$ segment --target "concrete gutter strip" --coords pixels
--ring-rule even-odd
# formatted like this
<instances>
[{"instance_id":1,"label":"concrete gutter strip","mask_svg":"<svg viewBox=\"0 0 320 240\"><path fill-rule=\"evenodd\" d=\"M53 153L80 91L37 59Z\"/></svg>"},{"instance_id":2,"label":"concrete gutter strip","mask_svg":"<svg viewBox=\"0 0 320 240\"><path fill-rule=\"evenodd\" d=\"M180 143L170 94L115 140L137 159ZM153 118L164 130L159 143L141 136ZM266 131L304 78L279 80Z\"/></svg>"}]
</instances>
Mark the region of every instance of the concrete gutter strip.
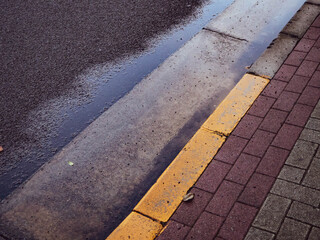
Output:
<instances>
[{"instance_id":1,"label":"concrete gutter strip","mask_svg":"<svg viewBox=\"0 0 320 240\"><path fill-rule=\"evenodd\" d=\"M314 20L320 12L320 7L316 6L310 7L310 4L306 3L287 25L279 36L253 65L250 70L256 75L249 74L245 74L240 81L226 97L174 160L134 209L132 213L128 216L108 238L108 240L119 239L153 239L161 232L162 228L161 223L167 222L181 202L183 197L194 184L211 161L223 143L262 91L266 86L292 50L303 35L308 27ZM231 31L229 36L236 36L240 38L245 38L246 36L238 35ZM217 29L220 24L214 23L209 29ZM320 1L307 1L318 5ZM252 3L248 0L248 4Z\"/></svg>"}]
</instances>

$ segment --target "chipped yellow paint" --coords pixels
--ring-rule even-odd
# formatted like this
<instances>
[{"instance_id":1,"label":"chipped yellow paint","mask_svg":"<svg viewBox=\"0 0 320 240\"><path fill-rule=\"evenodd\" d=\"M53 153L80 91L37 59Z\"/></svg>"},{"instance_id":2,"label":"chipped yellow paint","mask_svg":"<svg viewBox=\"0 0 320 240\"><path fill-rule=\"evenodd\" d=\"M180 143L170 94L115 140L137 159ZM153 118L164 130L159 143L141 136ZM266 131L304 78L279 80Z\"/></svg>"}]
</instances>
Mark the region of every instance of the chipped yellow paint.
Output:
<instances>
[{"instance_id":1,"label":"chipped yellow paint","mask_svg":"<svg viewBox=\"0 0 320 240\"><path fill-rule=\"evenodd\" d=\"M248 110L249 108L265 87L268 84L269 80L267 79L249 74L245 74L243 77L227 96L220 104L218 107L202 126L202 127L212 131L218 132L224 135L228 136L232 131L240 120Z\"/></svg>"},{"instance_id":2,"label":"chipped yellow paint","mask_svg":"<svg viewBox=\"0 0 320 240\"><path fill-rule=\"evenodd\" d=\"M135 210L162 222L166 222L177 208L181 202L183 197L189 189L196 181L221 146L225 139L226 138L201 128L186 145L182 151L178 155L157 181L142 199L135 208Z\"/></svg>"},{"instance_id":3,"label":"chipped yellow paint","mask_svg":"<svg viewBox=\"0 0 320 240\"><path fill-rule=\"evenodd\" d=\"M194 184L203 172L223 143L228 135L230 134L240 120L245 114L254 101L269 82L267 79L249 74L245 74L239 82L202 126L168 167L134 209L137 212L132 212L107 239L109 240L118 239L133 239L154 239L161 230L162 226L159 222L167 222L182 201L183 197ZM157 222L151 219L157 219Z\"/></svg>"},{"instance_id":4,"label":"chipped yellow paint","mask_svg":"<svg viewBox=\"0 0 320 240\"><path fill-rule=\"evenodd\" d=\"M129 240L127 239L134 240L151 240L153 239L159 234L163 227L162 226L159 222L154 221L138 213L134 212L132 212L111 234L107 239L108 240Z\"/></svg>"}]
</instances>

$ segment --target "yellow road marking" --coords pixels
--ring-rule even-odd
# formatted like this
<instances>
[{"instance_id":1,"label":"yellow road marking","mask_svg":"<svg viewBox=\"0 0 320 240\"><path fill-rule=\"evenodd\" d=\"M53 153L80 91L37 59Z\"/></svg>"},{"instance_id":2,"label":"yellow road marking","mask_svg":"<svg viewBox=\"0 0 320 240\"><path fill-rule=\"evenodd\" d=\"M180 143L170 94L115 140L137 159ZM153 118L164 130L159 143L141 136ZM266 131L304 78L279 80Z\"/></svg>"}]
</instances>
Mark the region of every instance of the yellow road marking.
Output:
<instances>
[{"instance_id":1,"label":"yellow road marking","mask_svg":"<svg viewBox=\"0 0 320 240\"><path fill-rule=\"evenodd\" d=\"M211 160L222 144L224 142L225 138L205 130L200 129L186 145L183 149L142 199L135 208L135 210L162 222L166 222L174 212L181 202L182 199L189 189L196 181Z\"/></svg>"},{"instance_id":2,"label":"yellow road marking","mask_svg":"<svg viewBox=\"0 0 320 240\"><path fill-rule=\"evenodd\" d=\"M141 215L141 214L134 212L132 212L111 234L107 239L110 240L145 240L154 239L161 230L162 229L162 225L158 222L151 220L151 219Z\"/></svg>"},{"instance_id":3,"label":"yellow road marking","mask_svg":"<svg viewBox=\"0 0 320 240\"><path fill-rule=\"evenodd\" d=\"M245 74L239 82L232 90L225 99L224 99L213 113L202 126L203 127L213 131L219 132L227 136L229 135L246 112L270 80L249 74Z\"/></svg>"}]
</instances>

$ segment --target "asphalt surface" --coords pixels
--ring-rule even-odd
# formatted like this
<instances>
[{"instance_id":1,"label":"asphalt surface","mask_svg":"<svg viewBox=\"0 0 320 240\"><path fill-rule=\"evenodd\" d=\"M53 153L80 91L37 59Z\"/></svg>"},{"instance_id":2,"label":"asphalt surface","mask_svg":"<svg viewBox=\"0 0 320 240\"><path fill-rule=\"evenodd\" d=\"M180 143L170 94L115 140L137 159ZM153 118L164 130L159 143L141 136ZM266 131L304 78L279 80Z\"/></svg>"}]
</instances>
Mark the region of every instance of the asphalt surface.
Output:
<instances>
[{"instance_id":1,"label":"asphalt surface","mask_svg":"<svg viewBox=\"0 0 320 240\"><path fill-rule=\"evenodd\" d=\"M149 1L145 0L127 1L123 0L111 1L11 1L0 1L0 42L1 54L0 59L1 65L0 78L0 145L4 150L0 155L0 199L4 198L60 149L51 147L47 137L58 133L52 133L52 125L57 124L47 111L38 112L39 108L49 102L65 96L73 97L81 101L89 95L86 83L81 82L77 77L87 69L102 63L113 62L126 56L140 52L147 48L149 40L167 30L189 18L196 10L203 1L189 0L165 0ZM9 172L17 168L28 168L29 163L36 165L26 174L24 170L16 171L10 175ZM65 106L61 103L55 106L57 112ZM70 139L60 143L61 149ZM107 101L106 105L113 104Z\"/></svg>"}]
</instances>

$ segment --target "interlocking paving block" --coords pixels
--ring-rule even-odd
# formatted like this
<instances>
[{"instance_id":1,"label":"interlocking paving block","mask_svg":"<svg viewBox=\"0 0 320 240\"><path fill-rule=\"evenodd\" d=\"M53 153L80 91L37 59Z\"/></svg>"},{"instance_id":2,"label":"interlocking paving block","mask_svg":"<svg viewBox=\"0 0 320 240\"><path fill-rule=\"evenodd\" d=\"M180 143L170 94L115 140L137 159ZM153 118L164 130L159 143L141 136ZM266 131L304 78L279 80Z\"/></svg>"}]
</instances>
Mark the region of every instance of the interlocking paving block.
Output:
<instances>
[{"instance_id":1,"label":"interlocking paving block","mask_svg":"<svg viewBox=\"0 0 320 240\"><path fill-rule=\"evenodd\" d=\"M209 192L214 193L217 189L229 171L231 167L231 165L221 162L213 160L209 165L205 171L201 176L197 182L196 181L195 187L202 189Z\"/></svg>"},{"instance_id":2,"label":"interlocking paving block","mask_svg":"<svg viewBox=\"0 0 320 240\"><path fill-rule=\"evenodd\" d=\"M298 183L300 183L304 175L305 171L306 170L304 170L290 166L286 165L284 165L278 177L278 178L293 182Z\"/></svg>"},{"instance_id":3,"label":"interlocking paving block","mask_svg":"<svg viewBox=\"0 0 320 240\"><path fill-rule=\"evenodd\" d=\"M308 77L312 77L313 73L316 71L318 64L317 62L310 61L304 60L302 64L300 66L296 72L297 75Z\"/></svg>"},{"instance_id":4,"label":"interlocking paving block","mask_svg":"<svg viewBox=\"0 0 320 240\"><path fill-rule=\"evenodd\" d=\"M313 47L306 57L305 59L308 60L316 62L320 62L320 48L316 47Z\"/></svg>"},{"instance_id":5,"label":"interlocking paving block","mask_svg":"<svg viewBox=\"0 0 320 240\"><path fill-rule=\"evenodd\" d=\"M320 148L319 148L316 154L316 157L319 158L320 158Z\"/></svg>"},{"instance_id":6,"label":"interlocking paving block","mask_svg":"<svg viewBox=\"0 0 320 240\"><path fill-rule=\"evenodd\" d=\"M243 188L243 186L229 181L223 181L219 188L210 202L206 208L206 212L207 211L220 216L227 216L232 207L236 201L241 192Z\"/></svg>"},{"instance_id":7,"label":"interlocking paving block","mask_svg":"<svg viewBox=\"0 0 320 240\"><path fill-rule=\"evenodd\" d=\"M253 104L249 110L248 113L255 116L260 117L264 117L267 113L273 104L274 104L275 100L274 98L266 97L267 96L262 96L260 95ZM320 117L320 114L319 115Z\"/></svg>"},{"instance_id":8,"label":"interlocking paving block","mask_svg":"<svg viewBox=\"0 0 320 240\"><path fill-rule=\"evenodd\" d=\"M284 148L288 150L291 150L294 146L302 130L302 128L300 127L287 124L284 124L279 131L274 140L272 143L272 145L277 147Z\"/></svg>"},{"instance_id":9,"label":"interlocking paving block","mask_svg":"<svg viewBox=\"0 0 320 240\"><path fill-rule=\"evenodd\" d=\"M283 30L282 32L296 36L300 38L302 38L304 34L315 19L320 12L320 6L316 6L308 4L304 4L301 8L290 21Z\"/></svg>"},{"instance_id":10,"label":"interlocking paving block","mask_svg":"<svg viewBox=\"0 0 320 240\"><path fill-rule=\"evenodd\" d=\"M315 87L318 87L319 89L320 85L320 71L316 71L309 82L308 85ZM320 39L318 40L319 44L319 48L320 46Z\"/></svg>"},{"instance_id":11,"label":"interlocking paving block","mask_svg":"<svg viewBox=\"0 0 320 240\"><path fill-rule=\"evenodd\" d=\"M304 38L302 39L301 39L297 45L294 50L305 52L309 52L312 47L315 43L317 41L313 40L312 40Z\"/></svg>"},{"instance_id":12,"label":"interlocking paving block","mask_svg":"<svg viewBox=\"0 0 320 240\"><path fill-rule=\"evenodd\" d=\"M267 151L260 163L256 171L257 172L268 175L268 176L277 177L281 169L289 154L289 151L271 146L270 146Z\"/></svg>"},{"instance_id":13,"label":"interlocking paving block","mask_svg":"<svg viewBox=\"0 0 320 240\"><path fill-rule=\"evenodd\" d=\"M300 140L301 139L312 142L319 144L320 144L320 131L313 130L309 129L304 129L301 134L300 136Z\"/></svg>"},{"instance_id":14,"label":"interlocking paving block","mask_svg":"<svg viewBox=\"0 0 320 240\"><path fill-rule=\"evenodd\" d=\"M320 29L316 27L310 27L304 36L306 38L310 39L317 40L320 35Z\"/></svg>"},{"instance_id":15,"label":"interlocking paving block","mask_svg":"<svg viewBox=\"0 0 320 240\"><path fill-rule=\"evenodd\" d=\"M270 131L270 132L277 133L280 128L285 121L288 114L287 112L274 109L271 109L266 116L261 124L259 128L263 130Z\"/></svg>"},{"instance_id":16,"label":"interlocking paving block","mask_svg":"<svg viewBox=\"0 0 320 240\"><path fill-rule=\"evenodd\" d=\"M292 77L296 71L297 69L297 67L284 64L284 65L281 66L274 77L274 79L281 80L287 82L289 82Z\"/></svg>"},{"instance_id":17,"label":"interlocking paving block","mask_svg":"<svg viewBox=\"0 0 320 240\"><path fill-rule=\"evenodd\" d=\"M282 240L294 239L297 240L304 240L307 235L310 228L310 225L305 224L291 219L285 218L284 223L283 223L277 236L277 239Z\"/></svg>"},{"instance_id":18,"label":"interlocking paving block","mask_svg":"<svg viewBox=\"0 0 320 240\"><path fill-rule=\"evenodd\" d=\"M242 202L248 204L252 206L260 207L263 203L265 198L270 190L274 181L274 179L275 178L264 175L258 173L254 173L237 201Z\"/></svg>"},{"instance_id":19,"label":"interlocking paving block","mask_svg":"<svg viewBox=\"0 0 320 240\"><path fill-rule=\"evenodd\" d=\"M233 164L239 156L243 149L246 145L248 141L248 140L235 136L232 135L228 137L228 138L216 155L215 158L215 159L228 163Z\"/></svg>"},{"instance_id":20,"label":"interlocking paving block","mask_svg":"<svg viewBox=\"0 0 320 240\"><path fill-rule=\"evenodd\" d=\"M194 199L191 201L187 202L183 202L179 207L171 218L171 219L184 224L191 226L193 226L196 221L201 214L212 197L212 194L201 190L196 188L192 188L190 192L194 194Z\"/></svg>"},{"instance_id":21,"label":"interlocking paving block","mask_svg":"<svg viewBox=\"0 0 320 240\"><path fill-rule=\"evenodd\" d=\"M317 118L320 119L320 102L319 100L312 114L311 113L311 117Z\"/></svg>"},{"instance_id":22,"label":"interlocking paving block","mask_svg":"<svg viewBox=\"0 0 320 240\"><path fill-rule=\"evenodd\" d=\"M298 98L298 103L299 103L307 105L314 107L317 104L320 97L320 89L315 87L307 86L304 90L299 99Z\"/></svg>"},{"instance_id":23,"label":"interlocking paving block","mask_svg":"<svg viewBox=\"0 0 320 240\"><path fill-rule=\"evenodd\" d=\"M313 107L300 104L296 104L286 120L286 123L292 124L298 126L304 127L309 118L309 117L313 110Z\"/></svg>"},{"instance_id":24,"label":"interlocking paving block","mask_svg":"<svg viewBox=\"0 0 320 240\"><path fill-rule=\"evenodd\" d=\"M282 81L274 80L272 80L267 86L262 93L262 95L276 98L279 97L279 96L283 90L287 85L287 83Z\"/></svg>"},{"instance_id":25,"label":"interlocking paving block","mask_svg":"<svg viewBox=\"0 0 320 240\"><path fill-rule=\"evenodd\" d=\"M234 135L245 138L250 139L262 121L263 119L259 117L254 116L247 114L241 119L241 120L235 129L232 133L232 135Z\"/></svg>"},{"instance_id":26,"label":"interlocking paving block","mask_svg":"<svg viewBox=\"0 0 320 240\"><path fill-rule=\"evenodd\" d=\"M306 187L290 182L285 181L280 179L277 179L272 188L270 192L279 195L295 200L303 202L314 206L318 206L320 202L320 191Z\"/></svg>"},{"instance_id":27,"label":"interlocking paving block","mask_svg":"<svg viewBox=\"0 0 320 240\"><path fill-rule=\"evenodd\" d=\"M320 16L319 18L320 14L313 23L312 26L315 27L319 27L320 29Z\"/></svg>"},{"instance_id":28,"label":"interlocking paving block","mask_svg":"<svg viewBox=\"0 0 320 240\"><path fill-rule=\"evenodd\" d=\"M284 90L298 93L302 93L305 87L310 79L311 78L295 75L294 75Z\"/></svg>"},{"instance_id":29,"label":"interlocking paving block","mask_svg":"<svg viewBox=\"0 0 320 240\"><path fill-rule=\"evenodd\" d=\"M273 239L275 235L271 233L264 231L263 230L252 227L251 227L248 232L245 238L245 240L258 240L256 239L263 240L271 240Z\"/></svg>"},{"instance_id":30,"label":"interlocking paving block","mask_svg":"<svg viewBox=\"0 0 320 240\"><path fill-rule=\"evenodd\" d=\"M307 53L297 51L293 51L289 56L285 62L285 64L296 66L299 66L302 62L303 61L307 54Z\"/></svg>"},{"instance_id":31,"label":"interlocking paving block","mask_svg":"<svg viewBox=\"0 0 320 240\"><path fill-rule=\"evenodd\" d=\"M299 94L285 91L283 91L275 103L273 107L274 108L279 109L285 111L291 111L295 103L299 97Z\"/></svg>"},{"instance_id":32,"label":"interlocking paving block","mask_svg":"<svg viewBox=\"0 0 320 240\"><path fill-rule=\"evenodd\" d=\"M306 125L306 129L307 128L315 130L320 131L320 119L312 118L310 118Z\"/></svg>"},{"instance_id":33,"label":"interlocking paving block","mask_svg":"<svg viewBox=\"0 0 320 240\"><path fill-rule=\"evenodd\" d=\"M320 227L320 209L316 207L311 207L313 206L308 205L298 202L294 201L291 206L287 215L287 216L301 221L308 224L315 226Z\"/></svg>"},{"instance_id":34,"label":"interlocking paving block","mask_svg":"<svg viewBox=\"0 0 320 240\"><path fill-rule=\"evenodd\" d=\"M219 236L225 239L240 239L244 238L246 233L250 226L256 214L257 210L256 208L243 204L239 203L235 203L235 204L233 208L222 226L218 235Z\"/></svg>"},{"instance_id":35,"label":"interlocking paving block","mask_svg":"<svg viewBox=\"0 0 320 240\"><path fill-rule=\"evenodd\" d=\"M160 234L160 236L155 239L160 240L166 240L170 239L181 240L185 239L185 238L188 233L190 229L190 227L180 223L170 220L166 226Z\"/></svg>"},{"instance_id":36,"label":"interlocking paving block","mask_svg":"<svg viewBox=\"0 0 320 240\"><path fill-rule=\"evenodd\" d=\"M319 190L320 190L320 159L316 158L313 158L313 160L307 173L304 179L302 184L309 187L315 188Z\"/></svg>"},{"instance_id":37,"label":"interlocking paving block","mask_svg":"<svg viewBox=\"0 0 320 240\"><path fill-rule=\"evenodd\" d=\"M219 229L223 222L224 218L212 214L207 212L203 212L197 221L194 226L190 231L187 237L186 236L186 240L196 239L211 240L217 233Z\"/></svg>"},{"instance_id":38,"label":"interlocking paving block","mask_svg":"<svg viewBox=\"0 0 320 240\"><path fill-rule=\"evenodd\" d=\"M289 206L291 202L289 199L278 196L271 194L269 194L262 206L258 214L253 223L253 226L270 231L276 233L278 230Z\"/></svg>"},{"instance_id":39,"label":"interlocking paving block","mask_svg":"<svg viewBox=\"0 0 320 240\"><path fill-rule=\"evenodd\" d=\"M245 148L243 152L250 154L255 156L262 157L275 136L275 134L268 132L260 130L257 130Z\"/></svg>"},{"instance_id":40,"label":"interlocking paving block","mask_svg":"<svg viewBox=\"0 0 320 240\"><path fill-rule=\"evenodd\" d=\"M317 144L305 141L299 140L298 140L295 145L288 158L286 161L286 164L294 166L305 169L307 169L318 146Z\"/></svg>"},{"instance_id":41,"label":"interlocking paving block","mask_svg":"<svg viewBox=\"0 0 320 240\"><path fill-rule=\"evenodd\" d=\"M314 227L313 227L309 236L308 240L319 240L320 232L320 228Z\"/></svg>"},{"instance_id":42,"label":"interlocking paving block","mask_svg":"<svg viewBox=\"0 0 320 240\"><path fill-rule=\"evenodd\" d=\"M260 158L256 157L246 154L242 153L228 174L226 178L227 179L240 184L246 184L249 179L253 173L256 167L259 163L260 162Z\"/></svg>"}]
</instances>

